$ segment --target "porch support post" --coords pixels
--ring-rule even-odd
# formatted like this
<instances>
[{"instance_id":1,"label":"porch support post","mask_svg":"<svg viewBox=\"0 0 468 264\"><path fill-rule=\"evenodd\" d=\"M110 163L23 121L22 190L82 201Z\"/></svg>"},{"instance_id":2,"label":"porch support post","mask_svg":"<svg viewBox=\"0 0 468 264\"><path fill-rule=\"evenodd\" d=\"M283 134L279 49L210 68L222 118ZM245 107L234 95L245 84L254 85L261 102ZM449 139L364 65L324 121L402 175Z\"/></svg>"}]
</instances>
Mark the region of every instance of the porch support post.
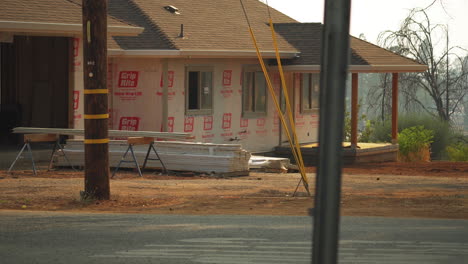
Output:
<instances>
[{"instance_id":1,"label":"porch support post","mask_svg":"<svg viewBox=\"0 0 468 264\"><path fill-rule=\"evenodd\" d=\"M354 149L357 147L358 139L358 123L358 111L359 113L358 104L358 73L352 73L352 86L351 107L351 148Z\"/></svg>"},{"instance_id":2,"label":"porch support post","mask_svg":"<svg viewBox=\"0 0 468 264\"><path fill-rule=\"evenodd\" d=\"M392 76L392 144L397 144L398 142L398 80L399 74L397 73L393 73Z\"/></svg>"}]
</instances>

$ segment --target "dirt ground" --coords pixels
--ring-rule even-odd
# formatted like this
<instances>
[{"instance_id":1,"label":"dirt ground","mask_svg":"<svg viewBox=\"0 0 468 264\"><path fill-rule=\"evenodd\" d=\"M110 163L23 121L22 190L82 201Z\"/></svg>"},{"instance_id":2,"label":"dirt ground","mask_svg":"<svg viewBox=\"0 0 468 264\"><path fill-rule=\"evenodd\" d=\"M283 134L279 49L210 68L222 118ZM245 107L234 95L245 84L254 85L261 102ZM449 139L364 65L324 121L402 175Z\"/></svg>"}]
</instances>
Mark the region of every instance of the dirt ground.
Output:
<instances>
[{"instance_id":1,"label":"dirt ground","mask_svg":"<svg viewBox=\"0 0 468 264\"><path fill-rule=\"evenodd\" d=\"M38 176L34 176L31 171L15 171L13 175L9 175L4 171L0 171L0 209L95 212L177 214L242 214L287 215L308 215L309 210L313 205L313 195L315 179L315 168L307 168L312 197L308 197L302 184L296 196L292 195L300 179L299 173L281 173L251 172L249 176L226 178L213 178L206 175L196 175L189 173L171 173L167 175L161 175L157 172L146 172L141 179L136 172L130 171L119 172L111 181L111 199L107 201L80 200L80 193L84 188L84 172L61 169L49 172L41 170ZM450 218L457 219L468 219L468 163L438 162L428 163L387 163L354 165L344 168L341 209L343 215L368 216Z\"/></svg>"}]
</instances>

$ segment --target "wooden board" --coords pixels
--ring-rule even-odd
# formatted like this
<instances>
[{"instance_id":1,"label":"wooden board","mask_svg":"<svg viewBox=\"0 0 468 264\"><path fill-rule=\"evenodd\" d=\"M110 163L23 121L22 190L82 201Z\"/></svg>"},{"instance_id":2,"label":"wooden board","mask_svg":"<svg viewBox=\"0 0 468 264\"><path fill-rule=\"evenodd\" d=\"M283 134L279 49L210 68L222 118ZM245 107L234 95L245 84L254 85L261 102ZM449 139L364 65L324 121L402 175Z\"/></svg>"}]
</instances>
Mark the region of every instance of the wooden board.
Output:
<instances>
[{"instance_id":1,"label":"wooden board","mask_svg":"<svg viewBox=\"0 0 468 264\"><path fill-rule=\"evenodd\" d=\"M57 135L55 134L25 134L24 137L24 141L35 142L53 142L57 140Z\"/></svg>"},{"instance_id":2,"label":"wooden board","mask_svg":"<svg viewBox=\"0 0 468 264\"><path fill-rule=\"evenodd\" d=\"M143 131L135 131L113 130L109 130L109 137L148 137L168 139L190 139L191 135L187 133L167 132ZM26 127L17 127L13 129L13 133L31 134L35 133L42 134L54 134L76 136L84 136L84 129L77 129L55 128L48 128Z\"/></svg>"}]
</instances>

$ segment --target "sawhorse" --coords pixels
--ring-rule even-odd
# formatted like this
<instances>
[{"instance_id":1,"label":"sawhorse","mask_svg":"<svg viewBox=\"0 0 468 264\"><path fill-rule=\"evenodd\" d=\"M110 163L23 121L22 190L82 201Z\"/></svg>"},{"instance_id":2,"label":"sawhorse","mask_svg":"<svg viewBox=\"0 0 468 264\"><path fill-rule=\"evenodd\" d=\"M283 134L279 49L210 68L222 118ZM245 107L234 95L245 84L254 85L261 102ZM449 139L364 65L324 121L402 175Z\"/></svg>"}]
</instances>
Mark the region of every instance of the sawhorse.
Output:
<instances>
[{"instance_id":1,"label":"sawhorse","mask_svg":"<svg viewBox=\"0 0 468 264\"><path fill-rule=\"evenodd\" d=\"M30 143L37 142L55 142L51 155L47 172L51 169L53 161L53 157L58 148L61 152L64 157L73 169L74 169L65 152L61 144L60 143L60 139L59 135L55 134L24 134L24 144L22 148L9 168L8 173L11 171L23 152L27 148L32 164L32 167L34 175L37 176L37 172Z\"/></svg>"},{"instance_id":2,"label":"sawhorse","mask_svg":"<svg viewBox=\"0 0 468 264\"><path fill-rule=\"evenodd\" d=\"M112 179L119 169L122 163L134 163L141 178L142 176L142 172L145 168L148 160L159 160L162 166L164 174L168 172L164 164L154 146L154 137L130 137L127 139L128 147L117 166L111 177ZM146 145L148 144L148 148L146 156L141 170L134 152L133 145ZM132 156L132 160L125 160L129 150ZM157 158L149 158L151 151L153 151Z\"/></svg>"}]
</instances>

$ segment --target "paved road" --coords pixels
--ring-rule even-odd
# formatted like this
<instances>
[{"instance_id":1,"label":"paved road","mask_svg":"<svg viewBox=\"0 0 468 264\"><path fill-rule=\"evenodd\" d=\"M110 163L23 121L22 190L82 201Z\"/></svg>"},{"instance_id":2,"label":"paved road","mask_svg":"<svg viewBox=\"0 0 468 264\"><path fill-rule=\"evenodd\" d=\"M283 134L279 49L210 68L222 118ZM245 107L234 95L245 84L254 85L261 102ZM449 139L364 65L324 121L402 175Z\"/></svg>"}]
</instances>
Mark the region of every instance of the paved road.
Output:
<instances>
[{"instance_id":1,"label":"paved road","mask_svg":"<svg viewBox=\"0 0 468 264\"><path fill-rule=\"evenodd\" d=\"M0 263L103 263L213 263L226 264L263 263L267 264L310 263L311 253L311 217L273 216L188 216L166 215L98 214L48 213L0 211ZM357 217L346 217L342 219L340 250L340 263L419 263L429 264L436 263L451 264L468 263L468 220L393 219L389 218Z\"/></svg>"}]
</instances>

